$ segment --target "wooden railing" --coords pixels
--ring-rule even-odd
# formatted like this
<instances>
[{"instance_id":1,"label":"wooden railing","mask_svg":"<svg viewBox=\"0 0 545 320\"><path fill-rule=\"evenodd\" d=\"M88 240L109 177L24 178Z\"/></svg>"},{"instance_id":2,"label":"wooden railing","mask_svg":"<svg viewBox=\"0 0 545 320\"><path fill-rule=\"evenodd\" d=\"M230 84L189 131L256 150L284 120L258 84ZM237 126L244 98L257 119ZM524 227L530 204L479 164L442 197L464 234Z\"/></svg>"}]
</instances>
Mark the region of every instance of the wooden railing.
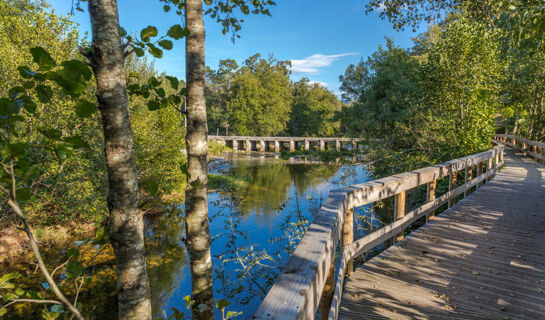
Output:
<instances>
[{"instance_id":1,"label":"wooden railing","mask_svg":"<svg viewBox=\"0 0 545 320\"><path fill-rule=\"evenodd\" d=\"M503 145L498 143L495 147L487 151L407 173L400 174L338 190L331 191L328 197L274 284L258 309L253 315L253 319L314 319L319 307L320 319L336 319L341 299L344 277L352 272L352 262L354 258L393 238L398 241L403 238L405 229L412 223L421 217L433 215L434 211L444 204L453 205L458 195L467 195L470 188L481 185L495 174L503 164ZM354 242L353 235L353 209L392 196L396 199L395 213L396 221ZM427 202L420 207L409 212L405 212L406 191L427 184ZM438 179L449 177L449 191L436 198L435 192ZM340 264L335 281L334 259L339 239L342 243ZM459 187L456 183L457 173L464 170L464 183ZM475 169L476 175L472 177Z\"/></svg>"},{"instance_id":2,"label":"wooden railing","mask_svg":"<svg viewBox=\"0 0 545 320\"><path fill-rule=\"evenodd\" d=\"M540 161L545 164L545 143L541 142L533 141L512 135L501 134L497 134L493 139L498 142L522 152L526 155L532 157L536 161Z\"/></svg>"}]
</instances>

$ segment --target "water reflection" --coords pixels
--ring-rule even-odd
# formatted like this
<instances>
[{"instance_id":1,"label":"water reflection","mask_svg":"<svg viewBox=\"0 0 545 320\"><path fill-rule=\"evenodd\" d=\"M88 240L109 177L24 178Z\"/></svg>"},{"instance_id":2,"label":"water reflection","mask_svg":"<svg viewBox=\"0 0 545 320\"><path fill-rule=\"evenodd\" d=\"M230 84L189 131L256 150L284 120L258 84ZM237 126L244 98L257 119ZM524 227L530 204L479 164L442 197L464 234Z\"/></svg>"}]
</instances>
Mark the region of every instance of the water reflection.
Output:
<instances>
[{"instance_id":1,"label":"water reflection","mask_svg":"<svg viewBox=\"0 0 545 320\"><path fill-rule=\"evenodd\" d=\"M363 167L355 165L300 164L274 160L268 161L258 161L233 159L229 161L216 161L211 164L212 171L246 181L239 190L209 192L210 231L213 239L212 247L215 299L227 298L231 303L227 310L244 312L238 319L248 319L261 302L287 258L296 246L317 210L326 198L330 190L366 181L367 173ZM187 313L183 298L191 293L190 273L184 241L185 228L183 210L175 207L159 217L146 219L145 240L148 272L151 288L154 318L170 316L172 307ZM110 247L101 253L100 259L91 267L94 281L80 294L88 319L115 319L117 315L115 268L113 253ZM14 314L9 318L31 318L40 312L41 306L33 312ZM93 257L98 249L90 246L87 254ZM57 251L60 260L66 259L64 254L59 255ZM32 284L40 283L33 278ZM218 320L222 315L216 314Z\"/></svg>"}]
</instances>

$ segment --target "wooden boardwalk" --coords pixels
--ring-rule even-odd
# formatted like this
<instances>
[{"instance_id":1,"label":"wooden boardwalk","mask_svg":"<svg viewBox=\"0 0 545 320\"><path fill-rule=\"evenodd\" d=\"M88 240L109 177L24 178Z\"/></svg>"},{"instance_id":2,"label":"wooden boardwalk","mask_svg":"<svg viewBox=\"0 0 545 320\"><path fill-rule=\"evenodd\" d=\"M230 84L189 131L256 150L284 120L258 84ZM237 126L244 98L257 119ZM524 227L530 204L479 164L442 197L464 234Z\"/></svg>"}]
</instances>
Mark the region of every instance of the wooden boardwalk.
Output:
<instances>
[{"instance_id":1,"label":"wooden boardwalk","mask_svg":"<svg viewBox=\"0 0 545 320\"><path fill-rule=\"evenodd\" d=\"M346 280L339 315L340 319L545 319L545 167L528 158L518 156L511 150L506 150L505 167L494 179L410 235L403 241L388 249L359 268Z\"/></svg>"}]
</instances>

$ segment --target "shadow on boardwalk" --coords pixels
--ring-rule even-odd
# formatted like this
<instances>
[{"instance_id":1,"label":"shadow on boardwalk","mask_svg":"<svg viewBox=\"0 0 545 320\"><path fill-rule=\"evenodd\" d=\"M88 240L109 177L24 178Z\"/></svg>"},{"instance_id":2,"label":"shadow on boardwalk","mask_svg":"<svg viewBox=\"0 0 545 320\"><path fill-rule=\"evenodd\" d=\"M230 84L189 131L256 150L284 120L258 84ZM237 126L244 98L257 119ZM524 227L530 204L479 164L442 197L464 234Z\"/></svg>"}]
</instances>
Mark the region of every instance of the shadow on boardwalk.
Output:
<instances>
[{"instance_id":1,"label":"shadow on boardwalk","mask_svg":"<svg viewBox=\"0 0 545 320\"><path fill-rule=\"evenodd\" d=\"M339 319L545 319L545 167L508 149L505 158L505 168L491 181L456 205L410 235L403 241L390 248L358 269L346 280Z\"/></svg>"}]
</instances>

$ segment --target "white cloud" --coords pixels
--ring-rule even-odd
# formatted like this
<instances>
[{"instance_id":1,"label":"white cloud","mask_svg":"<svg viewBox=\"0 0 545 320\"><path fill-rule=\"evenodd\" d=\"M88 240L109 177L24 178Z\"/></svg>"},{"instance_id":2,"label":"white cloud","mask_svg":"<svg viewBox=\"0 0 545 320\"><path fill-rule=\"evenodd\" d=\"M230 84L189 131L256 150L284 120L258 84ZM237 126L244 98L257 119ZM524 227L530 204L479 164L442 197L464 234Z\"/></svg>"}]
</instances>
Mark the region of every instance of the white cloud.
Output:
<instances>
[{"instance_id":1,"label":"white cloud","mask_svg":"<svg viewBox=\"0 0 545 320\"><path fill-rule=\"evenodd\" d=\"M326 82L318 81L313 81L311 80L310 79L309 84L313 85L311 84L318 84L318 85L323 87L328 88L328 84Z\"/></svg>"},{"instance_id":2,"label":"white cloud","mask_svg":"<svg viewBox=\"0 0 545 320\"><path fill-rule=\"evenodd\" d=\"M295 73L302 73L311 74L315 75L320 73L321 69L329 66L335 61L344 56L356 55L358 53L343 53L341 54L327 55L319 54L315 54L307 57L303 59L295 59L290 61L292 65L291 70Z\"/></svg>"}]
</instances>

